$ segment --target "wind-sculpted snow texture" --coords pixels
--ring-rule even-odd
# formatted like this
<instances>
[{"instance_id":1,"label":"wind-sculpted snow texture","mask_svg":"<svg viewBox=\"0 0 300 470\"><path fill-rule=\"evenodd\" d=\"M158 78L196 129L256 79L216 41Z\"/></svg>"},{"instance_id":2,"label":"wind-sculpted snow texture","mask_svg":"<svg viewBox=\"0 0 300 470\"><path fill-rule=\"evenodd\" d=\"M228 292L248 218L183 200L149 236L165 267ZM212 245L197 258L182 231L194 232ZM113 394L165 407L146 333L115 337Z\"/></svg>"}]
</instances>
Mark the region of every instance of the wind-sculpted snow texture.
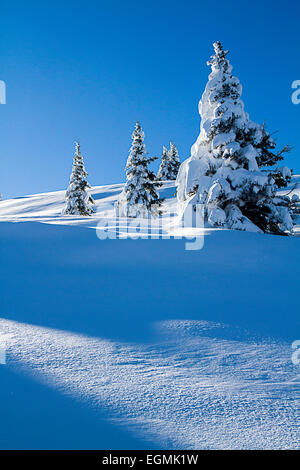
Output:
<instances>
[{"instance_id":1,"label":"wind-sculpted snow texture","mask_svg":"<svg viewBox=\"0 0 300 470\"><path fill-rule=\"evenodd\" d=\"M174 448L226 449L297 448L297 385L291 361L289 346L271 341L230 340L231 330L219 324L197 321L170 321L157 324L155 329L165 337L153 345L127 344L9 321L1 319L0 328L12 337L9 341L9 367L21 367L36 378L74 397L91 402L96 407L105 407L110 420L160 444Z\"/></svg>"}]
</instances>

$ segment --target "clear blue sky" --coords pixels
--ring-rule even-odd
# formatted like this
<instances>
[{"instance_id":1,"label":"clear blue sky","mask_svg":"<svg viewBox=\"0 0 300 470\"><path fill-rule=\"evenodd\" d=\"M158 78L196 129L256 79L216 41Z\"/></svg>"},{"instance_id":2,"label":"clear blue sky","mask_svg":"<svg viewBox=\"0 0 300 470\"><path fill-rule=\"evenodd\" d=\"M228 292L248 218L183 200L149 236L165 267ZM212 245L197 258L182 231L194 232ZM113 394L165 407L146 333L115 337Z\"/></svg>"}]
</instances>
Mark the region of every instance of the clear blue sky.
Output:
<instances>
[{"instance_id":1,"label":"clear blue sky","mask_svg":"<svg viewBox=\"0 0 300 470\"><path fill-rule=\"evenodd\" d=\"M1 79L7 84L7 105L0 105L1 119L1 157L0 192L6 197L62 189L67 186L72 160L74 139L79 135L91 185L115 183L124 180L124 167L130 144L130 135L136 120L140 120L145 131L147 148L151 155L160 155L162 145L174 140L178 147L181 159L188 157L190 149L198 134L199 120L197 105L206 83L209 69L205 64L212 52L212 42L219 39L231 52L229 58L243 86L243 98L251 119L257 122L267 121L269 130L279 130L278 145L289 143L295 147L286 162L300 173L300 106L291 103L291 82L300 78L299 18L300 14L300 1L225 1L203 2L199 0L141 0L55 1L43 2L4 0L1 5Z\"/></svg>"}]
</instances>

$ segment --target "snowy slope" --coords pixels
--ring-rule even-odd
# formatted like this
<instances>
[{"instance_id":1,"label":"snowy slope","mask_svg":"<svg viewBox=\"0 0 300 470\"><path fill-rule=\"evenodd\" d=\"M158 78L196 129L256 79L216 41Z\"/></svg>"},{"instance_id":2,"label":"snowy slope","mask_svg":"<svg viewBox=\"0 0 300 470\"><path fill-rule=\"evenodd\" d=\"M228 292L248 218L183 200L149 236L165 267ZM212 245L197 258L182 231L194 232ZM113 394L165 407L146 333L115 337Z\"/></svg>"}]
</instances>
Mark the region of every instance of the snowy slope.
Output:
<instances>
[{"instance_id":1,"label":"snowy slope","mask_svg":"<svg viewBox=\"0 0 300 470\"><path fill-rule=\"evenodd\" d=\"M104 227L107 223L113 230L117 230L120 236L130 236L130 231L126 222L123 217L123 224L127 226L126 234L122 229L122 224L116 228L116 220L115 216L114 205L123 188L123 184L114 184L116 185L98 186L92 188L91 193L95 201L95 214L90 217L66 216L61 214L65 203L65 191L59 191L25 196L7 200L0 201L0 221L5 222L37 222L61 225L73 225L91 228ZM175 182L164 182L160 192L160 196L165 199L162 208L164 212L162 225L163 229L161 236L166 235L172 236L181 234L187 236L191 236L199 234L208 234L215 229L208 228L196 230L185 227L184 230L179 230L172 224L170 224L170 218L177 215L177 202L175 194L176 191ZM300 198L300 175L294 176L289 188L279 192L282 194L298 194ZM294 232L298 234L300 228L296 227ZM133 221L129 218L129 224Z\"/></svg>"},{"instance_id":2,"label":"snowy slope","mask_svg":"<svg viewBox=\"0 0 300 470\"><path fill-rule=\"evenodd\" d=\"M84 217L80 218L73 216L63 216L61 215L65 202L65 191L59 191L26 196L7 200L0 201L0 215L2 221L10 221L14 222L29 221L35 221L58 224L69 225L81 225L92 226L96 224L100 216L100 212L105 209L106 205L115 202L122 189L121 183L116 185L93 187L91 193L96 200L96 206L97 214L91 218Z\"/></svg>"},{"instance_id":3,"label":"snowy slope","mask_svg":"<svg viewBox=\"0 0 300 470\"><path fill-rule=\"evenodd\" d=\"M112 204L121 190L121 185L92 188L98 211L92 218L60 217L65 192L41 194L0 202L1 269L0 274L0 330L6 334L7 362L0 366L0 417L5 424L0 430L0 448L219 448L299 448L299 366L292 362L292 341L299 339L299 239L291 237L280 237L210 229L201 251L185 251L185 240L99 240L94 230L84 230L75 226L96 228L105 218L113 224ZM167 182L163 189L166 207L175 213L174 186Z\"/></svg>"},{"instance_id":4,"label":"snowy slope","mask_svg":"<svg viewBox=\"0 0 300 470\"><path fill-rule=\"evenodd\" d=\"M118 198L122 190L123 184L117 184L115 185L93 187L91 193L95 201L95 214L90 217L82 217L66 215L62 216L62 210L65 204L65 191L58 191L51 193L47 193L32 195L14 199L0 201L0 220L7 222L30 222L34 221L53 224L64 225L73 225L96 229L98 224L103 225L107 222L114 227L116 223L114 205ZM174 183L165 183L161 191L162 197L167 197L168 199L165 205L165 209L173 213L176 209L176 199L174 196L175 190Z\"/></svg>"},{"instance_id":5,"label":"snowy slope","mask_svg":"<svg viewBox=\"0 0 300 470\"><path fill-rule=\"evenodd\" d=\"M6 320L1 320L0 325L3 331L12 336L9 342L12 367L20 365L30 371L37 380L45 380L50 385L73 396L89 401L97 407L107 407L109 418L118 425L133 428L135 432L162 445L180 448L212 448L216 449L253 448L288 448L297 446L297 419L296 384L288 346L274 342L247 342L218 338L218 330L225 326L209 322L193 321L169 321L157 325L159 332L168 333L164 341L148 345L120 343ZM207 330L213 333L213 337L207 336Z\"/></svg>"}]
</instances>

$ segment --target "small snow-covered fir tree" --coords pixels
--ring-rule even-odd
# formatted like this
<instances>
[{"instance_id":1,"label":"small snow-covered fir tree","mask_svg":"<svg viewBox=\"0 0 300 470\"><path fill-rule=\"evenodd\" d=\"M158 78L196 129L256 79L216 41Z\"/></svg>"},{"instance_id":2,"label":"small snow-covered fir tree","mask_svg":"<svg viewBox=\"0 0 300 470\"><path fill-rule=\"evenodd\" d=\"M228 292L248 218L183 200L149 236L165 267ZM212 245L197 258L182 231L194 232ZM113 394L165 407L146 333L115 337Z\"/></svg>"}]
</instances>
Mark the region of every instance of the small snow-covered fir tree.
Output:
<instances>
[{"instance_id":1,"label":"small snow-covered fir tree","mask_svg":"<svg viewBox=\"0 0 300 470\"><path fill-rule=\"evenodd\" d=\"M178 172L180 166L180 162L177 149L173 142L170 142L170 147L169 151L164 145L162 155L160 167L157 175L157 179L161 181L172 180L176 180Z\"/></svg>"},{"instance_id":2,"label":"small snow-covered fir tree","mask_svg":"<svg viewBox=\"0 0 300 470\"><path fill-rule=\"evenodd\" d=\"M66 192L66 204L63 210L63 214L72 215L90 216L94 211L92 207L95 202L87 190L91 187L87 181L87 173L84 166L83 156L80 151L80 145L78 141L76 141L76 145L73 162L72 171L68 188Z\"/></svg>"},{"instance_id":3,"label":"small snow-covered fir tree","mask_svg":"<svg viewBox=\"0 0 300 470\"><path fill-rule=\"evenodd\" d=\"M163 181L169 179L167 178L168 172L168 168L169 154L168 150L164 145L163 147L162 155L161 159L161 163L158 172L157 176L157 180L159 180Z\"/></svg>"},{"instance_id":4,"label":"small snow-covered fir tree","mask_svg":"<svg viewBox=\"0 0 300 470\"><path fill-rule=\"evenodd\" d=\"M292 230L293 225L288 199L277 195L278 185L271 171L262 171L261 167L276 163L282 157L282 153L273 154L274 143L264 127L249 120L249 116L244 110L244 105L241 99L242 88L238 79L231 74L232 68L227 58L228 51L224 51L221 43L217 42L213 44L215 53L208 63L212 69L208 82L199 104L199 113L201 117L201 125L200 134L191 151L191 157L181 165L177 181L178 188L177 193L179 201L184 208L187 203L204 205L206 218L211 225L243 230L262 231L268 233L284 234ZM291 173L286 166L281 173L285 180Z\"/></svg>"},{"instance_id":5,"label":"small snow-covered fir tree","mask_svg":"<svg viewBox=\"0 0 300 470\"><path fill-rule=\"evenodd\" d=\"M125 169L127 178L124 188L116 204L116 208L120 216L135 217L147 217L151 215L155 216L160 214L159 208L161 203L157 189L161 185L155 181L156 176L148 167L149 163L157 159L154 157L148 157L146 153L146 148L144 142L144 133L139 122L137 122L132 137L132 144Z\"/></svg>"}]
</instances>

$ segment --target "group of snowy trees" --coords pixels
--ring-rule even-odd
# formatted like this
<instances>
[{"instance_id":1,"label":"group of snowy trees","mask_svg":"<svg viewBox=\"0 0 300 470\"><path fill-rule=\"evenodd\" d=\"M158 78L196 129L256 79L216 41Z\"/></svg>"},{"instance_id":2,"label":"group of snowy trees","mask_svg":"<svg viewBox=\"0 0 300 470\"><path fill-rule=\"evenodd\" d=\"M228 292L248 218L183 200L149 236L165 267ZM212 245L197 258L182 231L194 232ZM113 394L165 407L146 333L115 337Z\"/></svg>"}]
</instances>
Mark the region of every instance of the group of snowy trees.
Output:
<instances>
[{"instance_id":1,"label":"group of snowy trees","mask_svg":"<svg viewBox=\"0 0 300 470\"><path fill-rule=\"evenodd\" d=\"M191 205L195 208L199 203L204 209L205 217L208 223L213 226L278 234L286 234L292 230L293 222L291 215L294 203L289 197L278 195L278 189L286 186L291 179L291 171L286 166L278 168L278 163L283 160L285 152L291 149L287 146L277 153L275 142L264 126L252 122L244 109L244 104L241 98L242 88L238 79L232 75L232 67L227 58L228 51L223 50L221 43L217 41L214 45L214 54L208 63L212 70L206 87L199 104L199 113L201 117L201 124L199 137L191 150L191 156L180 165L177 149L171 141L169 149L163 147L162 159L157 176L148 166L157 158L147 156L141 124L137 122L132 137L132 144L126 166L127 180L116 206L119 216L146 217L150 214L156 216L161 214L161 202L158 190L163 181L177 179L177 195L179 208ZM93 199L89 196L85 170L78 142L77 143L70 183L66 196L67 202L64 213L71 214L90 215L93 211Z\"/></svg>"},{"instance_id":2,"label":"group of snowy trees","mask_svg":"<svg viewBox=\"0 0 300 470\"><path fill-rule=\"evenodd\" d=\"M116 205L116 209L120 216L136 217L147 217L149 213L152 215L160 215L160 207L162 202L159 197L158 189L161 185L160 181L175 180L177 176L180 164L178 152L173 142L170 142L170 148L168 151L164 145L160 167L157 175L149 168L149 164L157 159L157 157L148 157L144 141L144 133L139 122L137 122L132 137L132 144L125 169L127 178L124 188ZM88 190L90 186L87 181L87 173L84 166L83 157L80 151L80 146L77 140L69 186L66 193L66 204L63 210L63 215L74 215L89 216L94 212L93 208L94 202Z\"/></svg>"},{"instance_id":3,"label":"group of snowy trees","mask_svg":"<svg viewBox=\"0 0 300 470\"><path fill-rule=\"evenodd\" d=\"M157 159L156 157L148 157L144 141L144 133L139 122L137 122L132 137L132 144L125 169L127 178L124 188L116 204L116 208L119 216L136 217L148 217L148 215L156 216L161 214L160 209L162 202L159 196L158 188L162 185L161 181L175 180L177 176L180 164L178 152L173 142L170 142L170 147L169 151L164 145L161 162L157 176L149 168L149 164Z\"/></svg>"},{"instance_id":4,"label":"group of snowy trees","mask_svg":"<svg viewBox=\"0 0 300 470\"><path fill-rule=\"evenodd\" d=\"M157 175L157 179L163 181L172 180L176 180L180 166L180 162L177 148L176 147L173 142L170 142L170 147L169 151L164 145L163 150L160 167Z\"/></svg>"}]
</instances>

